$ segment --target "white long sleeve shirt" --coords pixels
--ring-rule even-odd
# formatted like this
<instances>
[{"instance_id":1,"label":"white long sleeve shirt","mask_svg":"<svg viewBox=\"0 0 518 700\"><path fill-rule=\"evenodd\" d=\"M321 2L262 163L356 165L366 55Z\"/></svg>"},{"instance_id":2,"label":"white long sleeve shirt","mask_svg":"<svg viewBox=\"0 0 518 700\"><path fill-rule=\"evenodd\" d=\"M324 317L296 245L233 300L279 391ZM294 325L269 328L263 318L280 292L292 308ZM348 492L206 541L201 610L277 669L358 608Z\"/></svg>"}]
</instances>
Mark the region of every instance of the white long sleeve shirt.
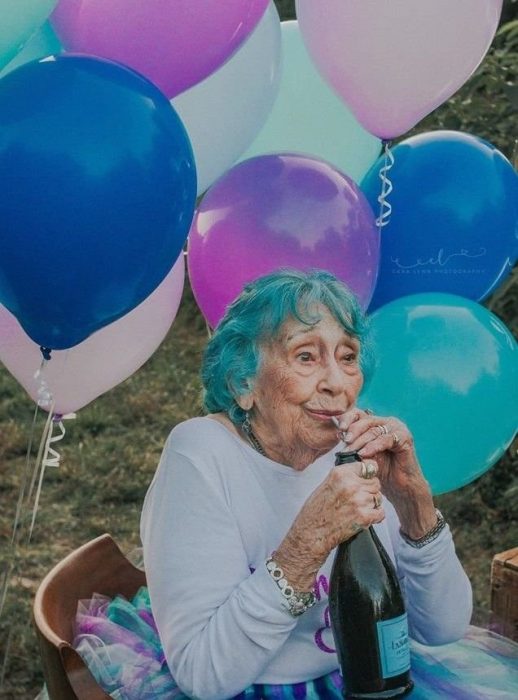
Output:
<instances>
[{"instance_id":1,"label":"white long sleeve shirt","mask_svg":"<svg viewBox=\"0 0 518 700\"><path fill-rule=\"evenodd\" d=\"M140 522L147 579L154 614L169 667L180 688L190 697L206 700L227 700L254 683L294 683L316 678L339 668L329 621L328 586L334 551L319 572L316 586L317 604L297 619L282 606L283 596L264 566L266 560L279 545L307 498L327 475L334 463L334 452L327 453L301 472L267 459L217 421L208 417L191 419L175 427L165 445L159 467L147 493ZM471 586L457 558L448 527L433 542L420 549L409 546L399 535L399 522L394 508L384 499L385 521L374 527L396 567L406 597L410 636L424 644L442 644L462 637L471 616Z\"/></svg>"}]
</instances>

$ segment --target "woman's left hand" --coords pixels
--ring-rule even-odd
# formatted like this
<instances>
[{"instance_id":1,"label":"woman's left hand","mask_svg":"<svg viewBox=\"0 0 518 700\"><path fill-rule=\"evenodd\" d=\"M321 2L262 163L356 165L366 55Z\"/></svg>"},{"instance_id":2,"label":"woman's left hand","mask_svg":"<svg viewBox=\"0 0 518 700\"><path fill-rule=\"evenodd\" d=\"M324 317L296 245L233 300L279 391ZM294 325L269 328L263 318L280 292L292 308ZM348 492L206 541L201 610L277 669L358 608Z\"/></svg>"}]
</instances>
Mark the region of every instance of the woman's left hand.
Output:
<instances>
[{"instance_id":1,"label":"woman's left hand","mask_svg":"<svg viewBox=\"0 0 518 700\"><path fill-rule=\"evenodd\" d=\"M341 416L338 428L340 437L345 442L348 451L357 451L364 460L375 459L378 466L377 475L380 481L382 491L396 508L404 531L417 538L433 527L437 520L430 488L422 472L415 451L413 437L408 428L402 421L394 417L380 417L354 406Z\"/></svg>"}]
</instances>

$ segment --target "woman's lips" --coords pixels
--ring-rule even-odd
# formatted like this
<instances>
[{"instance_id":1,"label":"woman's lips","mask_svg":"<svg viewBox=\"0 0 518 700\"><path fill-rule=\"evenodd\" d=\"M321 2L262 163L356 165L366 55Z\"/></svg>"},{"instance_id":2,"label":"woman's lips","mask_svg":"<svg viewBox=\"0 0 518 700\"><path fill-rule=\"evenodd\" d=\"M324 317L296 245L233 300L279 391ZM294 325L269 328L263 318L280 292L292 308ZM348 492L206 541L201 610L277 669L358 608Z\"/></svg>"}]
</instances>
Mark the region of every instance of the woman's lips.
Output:
<instances>
[{"instance_id":1,"label":"woman's lips","mask_svg":"<svg viewBox=\"0 0 518 700\"><path fill-rule=\"evenodd\" d=\"M310 415L318 420L336 423L337 418L344 413L341 411L329 411L314 409L306 409Z\"/></svg>"}]
</instances>

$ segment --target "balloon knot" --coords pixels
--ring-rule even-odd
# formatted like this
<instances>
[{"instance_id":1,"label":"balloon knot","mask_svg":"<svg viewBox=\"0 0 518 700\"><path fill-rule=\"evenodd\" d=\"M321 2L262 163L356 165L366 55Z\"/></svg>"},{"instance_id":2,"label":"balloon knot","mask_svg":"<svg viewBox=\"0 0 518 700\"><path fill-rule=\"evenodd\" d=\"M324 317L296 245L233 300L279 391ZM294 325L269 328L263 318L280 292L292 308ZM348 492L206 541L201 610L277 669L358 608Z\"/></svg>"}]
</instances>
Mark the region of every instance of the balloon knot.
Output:
<instances>
[{"instance_id":1,"label":"balloon knot","mask_svg":"<svg viewBox=\"0 0 518 700\"><path fill-rule=\"evenodd\" d=\"M43 356L44 360L48 361L51 359L51 355L52 349L47 347L40 346L40 350Z\"/></svg>"}]
</instances>

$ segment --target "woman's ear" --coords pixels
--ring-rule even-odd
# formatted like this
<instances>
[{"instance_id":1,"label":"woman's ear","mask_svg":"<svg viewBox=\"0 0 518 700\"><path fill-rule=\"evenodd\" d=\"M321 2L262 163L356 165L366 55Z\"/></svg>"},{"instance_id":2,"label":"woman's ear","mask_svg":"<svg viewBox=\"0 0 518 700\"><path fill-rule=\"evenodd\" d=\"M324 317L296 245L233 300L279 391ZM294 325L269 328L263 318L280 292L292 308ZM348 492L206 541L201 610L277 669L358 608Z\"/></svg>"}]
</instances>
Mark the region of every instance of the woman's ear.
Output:
<instances>
[{"instance_id":1,"label":"woman's ear","mask_svg":"<svg viewBox=\"0 0 518 700\"><path fill-rule=\"evenodd\" d=\"M236 401L240 408L244 411L250 411L253 405L253 397L252 392L248 392L250 393L243 394L236 397Z\"/></svg>"}]
</instances>

